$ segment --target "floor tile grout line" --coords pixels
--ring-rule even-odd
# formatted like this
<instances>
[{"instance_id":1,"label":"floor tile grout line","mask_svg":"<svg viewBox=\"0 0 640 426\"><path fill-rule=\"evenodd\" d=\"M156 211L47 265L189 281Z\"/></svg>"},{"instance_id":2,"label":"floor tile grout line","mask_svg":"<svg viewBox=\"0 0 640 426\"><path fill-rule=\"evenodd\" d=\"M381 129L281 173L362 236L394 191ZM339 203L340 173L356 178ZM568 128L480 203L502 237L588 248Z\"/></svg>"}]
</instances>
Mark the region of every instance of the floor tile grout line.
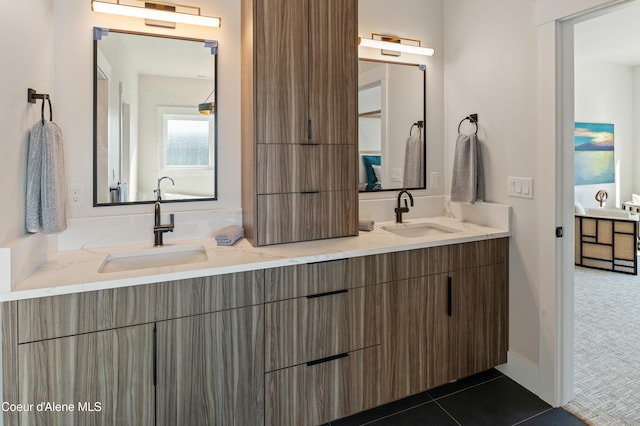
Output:
<instances>
[{"instance_id":1,"label":"floor tile grout line","mask_svg":"<svg viewBox=\"0 0 640 426\"><path fill-rule=\"evenodd\" d=\"M553 410L555 408L551 407L547 409L534 415L520 421L511 425L514 426L519 425L529 420L533 419L537 417Z\"/></svg>"},{"instance_id":2,"label":"floor tile grout line","mask_svg":"<svg viewBox=\"0 0 640 426\"><path fill-rule=\"evenodd\" d=\"M498 377L492 378L480 383L475 384L456 391L439 397L437 398L433 398L432 396L433 401L437 401L441 399L446 398L450 396L455 395L459 393L488 383L496 380L499 379L506 377L507 376L500 376Z\"/></svg>"},{"instance_id":3,"label":"floor tile grout line","mask_svg":"<svg viewBox=\"0 0 640 426\"><path fill-rule=\"evenodd\" d=\"M433 402L453 420L458 426L462 426L460 422L458 422L456 418L451 415L442 405L440 405L438 401L434 400Z\"/></svg>"},{"instance_id":4,"label":"floor tile grout line","mask_svg":"<svg viewBox=\"0 0 640 426\"><path fill-rule=\"evenodd\" d=\"M367 422L366 423L362 423L358 426L364 426L372 424L380 420L395 416L395 415L411 410L420 406L435 402L433 399L431 401L427 401L404 409L378 418Z\"/></svg>"}]
</instances>

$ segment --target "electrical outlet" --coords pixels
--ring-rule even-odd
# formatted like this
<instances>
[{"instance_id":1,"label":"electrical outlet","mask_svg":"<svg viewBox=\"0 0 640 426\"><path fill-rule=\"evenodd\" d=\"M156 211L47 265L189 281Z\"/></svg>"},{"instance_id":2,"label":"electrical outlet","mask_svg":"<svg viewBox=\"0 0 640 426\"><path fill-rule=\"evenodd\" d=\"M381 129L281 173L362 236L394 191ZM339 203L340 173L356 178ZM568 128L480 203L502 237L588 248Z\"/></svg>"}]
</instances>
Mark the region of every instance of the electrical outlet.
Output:
<instances>
[{"instance_id":1,"label":"electrical outlet","mask_svg":"<svg viewBox=\"0 0 640 426\"><path fill-rule=\"evenodd\" d=\"M68 187L68 192L69 204L73 206L81 204L83 200L83 184L70 184Z\"/></svg>"},{"instance_id":2,"label":"electrical outlet","mask_svg":"<svg viewBox=\"0 0 640 426\"><path fill-rule=\"evenodd\" d=\"M391 178L390 180L393 182L401 182L402 180L402 170L399 168L391 168L390 172Z\"/></svg>"}]
</instances>

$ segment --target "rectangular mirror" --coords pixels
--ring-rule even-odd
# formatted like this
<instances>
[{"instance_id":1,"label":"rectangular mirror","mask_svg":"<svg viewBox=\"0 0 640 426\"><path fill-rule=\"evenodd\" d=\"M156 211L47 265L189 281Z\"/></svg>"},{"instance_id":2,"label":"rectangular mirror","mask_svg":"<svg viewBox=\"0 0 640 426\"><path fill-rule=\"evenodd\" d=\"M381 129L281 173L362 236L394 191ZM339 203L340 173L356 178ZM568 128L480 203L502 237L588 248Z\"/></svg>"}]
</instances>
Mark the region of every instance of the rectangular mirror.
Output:
<instances>
[{"instance_id":1,"label":"rectangular mirror","mask_svg":"<svg viewBox=\"0 0 640 426\"><path fill-rule=\"evenodd\" d=\"M203 40L177 38L94 28L94 206L116 205L155 202L158 179L166 176L171 178L162 181L162 201L215 200L217 187L216 169L217 157L217 44Z\"/></svg>"},{"instance_id":2,"label":"rectangular mirror","mask_svg":"<svg viewBox=\"0 0 640 426\"><path fill-rule=\"evenodd\" d=\"M406 189L425 189L426 164L425 131L425 101L426 71L424 65L359 59L359 188L360 192Z\"/></svg>"}]
</instances>

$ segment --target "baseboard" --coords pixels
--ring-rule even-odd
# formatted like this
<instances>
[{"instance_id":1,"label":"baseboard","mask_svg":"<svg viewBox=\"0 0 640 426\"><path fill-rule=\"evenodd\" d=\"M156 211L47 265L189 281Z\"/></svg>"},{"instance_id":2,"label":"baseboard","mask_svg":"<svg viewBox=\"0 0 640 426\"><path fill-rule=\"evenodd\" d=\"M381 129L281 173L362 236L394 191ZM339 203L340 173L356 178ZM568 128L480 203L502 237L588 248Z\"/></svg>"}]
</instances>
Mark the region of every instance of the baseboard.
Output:
<instances>
[{"instance_id":1,"label":"baseboard","mask_svg":"<svg viewBox=\"0 0 640 426\"><path fill-rule=\"evenodd\" d=\"M507 363L496 367L495 368L530 391L539 396L539 378L540 370L539 366L533 363L514 352L509 351L507 355Z\"/></svg>"}]
</instances>

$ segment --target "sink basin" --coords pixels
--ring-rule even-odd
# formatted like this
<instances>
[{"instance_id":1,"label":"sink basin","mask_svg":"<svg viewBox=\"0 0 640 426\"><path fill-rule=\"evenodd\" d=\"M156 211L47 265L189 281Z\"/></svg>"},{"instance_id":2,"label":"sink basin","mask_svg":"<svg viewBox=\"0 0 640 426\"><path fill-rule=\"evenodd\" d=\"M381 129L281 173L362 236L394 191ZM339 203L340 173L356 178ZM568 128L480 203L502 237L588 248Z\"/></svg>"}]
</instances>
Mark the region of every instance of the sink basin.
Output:
<instances>
[{"instance_id":1,"label":"sink basin","mask_svg":"<svg viewBox=\"0 0 640 426\"><path fill-rule=\"evenodd\" d=\"M108 255L98 270L99 273L104 273L152 268L167 266L171 266L202 262L208 260L205 248L202 246L170 246L156 247L144 250L115 253Z\"/></svg>"},{"instance_id":2,"label":"sink basin","mask_svg":"<svg viewBox=\"0 0 640 426\"><path fill-rule=\"evenodd\" d=\"M400 223L396 224L382 226L382 229L402 237L409 238L414 238L430 236L435 236L460 232L460 230L433 223Z\"/></svg>"}]
</instances>

